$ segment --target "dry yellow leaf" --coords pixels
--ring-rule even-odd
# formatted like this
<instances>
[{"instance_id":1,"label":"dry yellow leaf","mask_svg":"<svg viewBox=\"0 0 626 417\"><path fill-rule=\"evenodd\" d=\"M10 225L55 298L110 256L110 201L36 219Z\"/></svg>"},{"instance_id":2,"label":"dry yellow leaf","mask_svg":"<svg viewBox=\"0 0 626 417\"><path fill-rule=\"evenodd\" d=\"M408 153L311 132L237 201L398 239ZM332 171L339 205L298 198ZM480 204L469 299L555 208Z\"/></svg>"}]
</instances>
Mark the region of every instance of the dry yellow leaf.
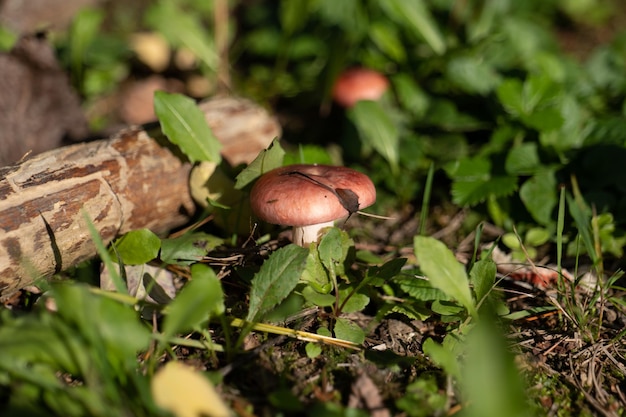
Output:
<instances>
[{"instance_id":1,"label":"dry yellow leaf","mask_svg":"<svg viewBox=\"0 0 626 417\"><path fill-rule=\"evenodd\" d=\"M160 407L171 412L177 417L199 417L203 416L214 417L228 417L233 414L220 397L209 380L200 373L192 368L177 362L169 362L155 374L150 388L156 404Z\"/></svg>"}]
</instances>

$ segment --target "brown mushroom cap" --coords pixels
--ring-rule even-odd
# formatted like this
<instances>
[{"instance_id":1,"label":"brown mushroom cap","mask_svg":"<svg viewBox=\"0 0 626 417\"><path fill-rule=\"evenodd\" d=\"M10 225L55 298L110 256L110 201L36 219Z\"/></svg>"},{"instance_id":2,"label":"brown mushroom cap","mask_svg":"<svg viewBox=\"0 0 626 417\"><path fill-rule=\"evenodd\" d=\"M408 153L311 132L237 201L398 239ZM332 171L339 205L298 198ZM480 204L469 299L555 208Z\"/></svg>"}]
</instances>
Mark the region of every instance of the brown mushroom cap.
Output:
<instances>
[{"instance_id":1,"label":"brown mushroom cap","mask_svg":"<svg viewBox=\"0 0 626 417\"><path fill-rule=\"evenodd\" d=\"M332 221L346 217L353 212L371 205L376 201L376 191L373 183L366 175L349 168L339 166L299 164L277 168L261 176L252 188L250 196L251 208L258 218L269 223L287 226L305 226Z\"/></svg>"},{"instance_id":2,"label":"brown mushroom cap","mask_svg":"<svg viewBox=\"0 0 626 417\"><path fill-rule=\"evenodd\" d=\"M343 72L334 84L333 93L333 97L336 102L342 106L348 108L354 106L358 101L365 100L371 100L376 101L386 92L389 86L389 82L386 77L377 71L365 68L354 68Z\"/></svg>"}]
</instances>

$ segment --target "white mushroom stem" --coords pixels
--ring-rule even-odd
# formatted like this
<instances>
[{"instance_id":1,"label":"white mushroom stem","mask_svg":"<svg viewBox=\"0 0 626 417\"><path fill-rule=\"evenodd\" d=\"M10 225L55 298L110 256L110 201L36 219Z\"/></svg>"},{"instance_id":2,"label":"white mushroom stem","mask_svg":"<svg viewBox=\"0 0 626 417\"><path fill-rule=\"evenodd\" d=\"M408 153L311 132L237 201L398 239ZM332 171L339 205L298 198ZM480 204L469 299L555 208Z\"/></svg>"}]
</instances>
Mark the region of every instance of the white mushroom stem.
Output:
<instances>
[{"instance_id":1,"label":"white mushroom stem","mask_svg":"<svg viewBox=\"0 0 626 417\"><path fill-rule=\"evenodd\" d=\"M294 244L304 247L306 247L311 243L317 241L320 231L325 228L334 226L334 221L330 221L326 222L312 225L302 226L293 226L293 235L292 239Z\"/></svg>"}]
</instances>

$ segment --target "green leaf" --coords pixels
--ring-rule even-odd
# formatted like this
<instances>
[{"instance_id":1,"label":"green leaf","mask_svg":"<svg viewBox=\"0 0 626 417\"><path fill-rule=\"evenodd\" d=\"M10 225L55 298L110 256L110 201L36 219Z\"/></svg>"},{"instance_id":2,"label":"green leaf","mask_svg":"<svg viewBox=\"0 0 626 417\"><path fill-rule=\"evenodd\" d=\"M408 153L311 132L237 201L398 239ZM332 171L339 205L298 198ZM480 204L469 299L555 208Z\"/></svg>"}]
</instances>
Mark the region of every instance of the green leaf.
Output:
<instances>
[{"instance_id":1,"label":"green leaf","mask_svg":"<svg viewBox=\"0 0 626 417\"><path fill-rule=\"evenodd\" d=\"M192 279L185 285L165 310L166 315L163 324L163 334L166 339L171 337L178 333L181 333L193 330L199 325L206 321L212 316L220 316L224 311L224 298L221 283L212 269L204 264L197 263L191 266Z\"/></svg>"},{"instance_id":2,"label":"green leaf","mask_svg":"<svg viewBox=\"0 0 626 417\"><path fill-rule=\"evenodd\" d=\"M500 81L500 75L484 60L474 56L461 57L454 58L449 61L447 67L447 77L454 83L470 94L475 94L486 95L496 88Z\"/></svg>"},{"instance_id":3,"label":"green leaf","mask_svg":"<svg viewBox=\"0 0 626 417\"><path fill-rule=\"evenodd\" d=\"M391 78L395 91L404 111L408 112L416 119L421 119L426 113L430 104L430 97L415 81L412 77L405 73L401 73Z\"/></svg>"},{"instance_id":4,"label":"green leaf","mask_svg":"<svg viewBox=\"0 0 626 417\"><path fill-rule=\"evenodd\" d=\"M470 282L473 286L474 293L477 301L481 302L483 298L487 296L495 285L496 271L497 269L494 260L488 259L481 259L474 264L470 272Z\"/></svg>"},{"instance_id":5,"label":"green leaf","mask_svg":"<svg viewBox=\"0 0 626 417\"><path fill-rule=\"evenodd\" d=\"M350 248L353 247L354 243L349 237L347 233L336 227L333 227L328 229L326 233L321 237L318 249L320 261L329 273L334 275L343 276L345 273L344 263L348 255Z\"/></svg>"},{"instance_id":6,"label":"green leaf","mask_svg":"<svg viewBox=\"0 0 626 417\"><path fill-rule=\"evenodd\" d=\"M161 243L161 248L160 259L164 262L170 264L189 265L194 262L200 261L205 255L223 243L224 239L202 232L194 232L192 233L186 233L178 237L174 238L163 239Z\"/></svg>"},{"instance_id":7,"label":"green leaf","mask_svg":"<svg viewBox=\"0 0 626 417\"><path fill-rule=\"evenodd\" d=\"M176 144L191 162L204 161L214 162L219 165L221 159L220 152L222 145L215 137L207 123L204 115L193 100L180 94L172 94L161 91L156 91L154 97L154 107L164 133L172 143Z\"/></svg>"},{"instance_id":8,"label":"green leaf","mask_svg":"<svg viewBox=\"0 0 626 417\"><path fill-rule=\"evenodd\" d=\"M426 3L422 0L388 0L380 3L381 6L390 19L402 24L422 36L435 53L442 55L446 50L446 45L445 40L439 29L436 21L432 15Z\"/></svg>"},{"instance_id":9,"label":"green leaf","mask_svg":"<svg viewBox=\"0 0 626 417\"><path fill-rule=\"evenodd\" d=\"M476 311L474 301L469 287L468 278L463 265L457 261L453 253L446 247L444 243L432 238L423 236L416 236L414 239L414 247L415 255L419 263L421 270L425 273L433 287L438 288L464 306L472 316L476 316Z\"/></svg>"},{"instance_id":10,"label":"green leaf","mask_svg":"<svg viewBox=\"0 0 626 417\"><path fill-rule=\"evenodd\" d=\"M350 320L343 318L338 318L335 324L334 329L334 333L336 338L343 340L349 341L359 345L365 341L365 333L357 324Z\"/></svg>"},{"instance_id":11,"label":"green leaf","mask_svg":"<svg viewBox=\"0 0 626 417\"><path fill-rule=\"evenodd\" d=\"M309 285L317 292L321 294L328 294L334 288L331 280L319 257L319 252L315 245L311 245L309 253L307 257L306 266L302 273L301 280Z\"/></svg>"},{"instance_id":12,"label":"green leaf","mask_svg":"<svg viewBox=\"0 0 626 417\"><path fill-rule=\"evenodd\" d=\"M461 374L460 367L455 354L452 351L437 343L430 338L428 338L423 343L422 348L425 355L427 355L434 364L440 367L449 375L457 379Z\"/></svg>"},{"instance_id":13,"label":"green leaf","mask_svg":"<svg viewBox=\"0 0 626 417\"><path fill-rule=\"evenodd\" d=\"M440 290L433 287L429 281L418 277L399 277L392 282L398 284L400 288L415 300L429 301L436 300L447 300L451 299L447 294Z\"/></svg>"},{"instance_id":14,"label":"green leaf","mask_svg":"<svg viewBox=\"0 0 626 417\"><path fill-rule=\"evenodd\" d=\"M508 153L505 162L505 169L508 174L515 175L528 175L536 171L541 165L537 148L537 143L531 142L512 147Z\"/></svg>"},{"instance_id":15,"label":"green leaf","mask_svg":"<svg viewBox=\"0 0 626 417\"><path fill-rule=\"evenodd\" d=\"M242 171L236 177L235 189L241 189L263 174L281 166L282 166L285 153L280 144L278 139L274 139L268 148L259 153L259 155Z\"/></svg>"},{"instance_id":16,"label":"green leaf","mask_svg":"<svg viewBox=\"0 0 626 417\"><path fill-rule=\"evenodd\" d=\"M334 163L333 158L326 149L318 145L308 144L299 144L297 150L287 153L283 161L283 165L302 164L322 164L333 165Z\"/></svg>"},{"instance_id":17,"label":"green leaf","mask_svg":"<svg viewBox=\"0 0 626 417\"><path fill-rule=\"evenodd\" d=\"M526 181L522 185L519 192L520 198L531 215L540 225L547 225L551 223L553 211L557 203L557 182L553 171L549 170L538 173Z\"/></svg>"},{"instance_id":18,"label":"green leaf","mask_svg":"<svg viewBox=\"0 0 626 417\"><path fill-rule=\"evenodd\" d=\"M201 21L198 15L187 11L178 6L178 2L166 1L161 1L149 8L145 16L148 25L153 28L160 34L164 36L174 47L179 48L183 47L189 50L202 62L210 69L214 71L217 69L219 58L213 40L212 34Z\"/></svg>"},{"instance_id":19,"label":"green leaf","mask_svg":"<svg viewBox=\"0 0 626 417\"><path fill-rule=\"evenodd\" d=\"M380 103L376 101L362 100L348 110L348 116L352 121L359 132L362 139L373 148L388 161L393 170L398 170L399 148L399 131L389 116L382 107Z\"/></svg>"},{"instance_id":20,"label":"green leaf","mask_svg":"<svg viewBox=\"0 0 626 417\"><path fill-rule=\"evenodd\" d=\"M526 113L522 96L523 83L517 78L505 79L498 87L496 92L499 100L505 109L511 114L518 117Z\"/></svg>"},{"instance_id":21,"label":"green leaf","mask_svg":"<svg viewBox=\"0 0 626 417\"><path fill-rule=\"evenodd\" d=\"M485 201L488 197L502 197L510 195L517 189L517 177L511 176L499 176L481 181L455 181L453 182L451 191L454 203L463 206L472 206Z\"/></svg>"},{"instance_id":22,"label":"green leaf","mask_svg":"<svg viewBox=\"0 0 626 417\"><path fill-rule=\"evenodd\" d=\"M160 238L148 229L138 229L125 234L114 242L115 247L117 254L121 259L122 263L126 265L138 265L146 263L154 259L158 256L161 246L161 242ZM116 260L116 254L111 247L108 252L112 258Z\"/></svg>"},{"instance_id":23,"label":"green leaf","mask_svg":"<svg viewBox=\"0 0 626 417\"><path fill-rule=\"evenodd\" d=\"M263 315L277 305L289 295L297 285L304 270L309 252L308 248L303 248L299 246L291 244L280 249L271 254L269 258L264 262L259 271L253 278L250 294L250 300L249 309L246 321L256 322L262 319Z\"/></svg>"},{"instance_id":24,"label":"green leaf","mask_svg":"<svg viewBox=\"0 0 626 417\"><path fill-rule=\"evenodd\" d=\"M357 292L354 292L354 288L351 286L339 289L339 305L342 306L341 313L351 313L361 311L369 304L370 298L365 294Z\"/></svg>"},{"instance_id":25,"label":"green leaf","mask_svg":"<svg viewBox=\"0 0 626 417\"><path fill-rule=\"evenodd\" d=\"M368 33L372 40L380 50L387 54L392 59L397 62L404 62L406 59L406 55L405 48L400 39L395 26L391 25L387 22L373 22L369 27Z\"/></svg>"}]
</instances>

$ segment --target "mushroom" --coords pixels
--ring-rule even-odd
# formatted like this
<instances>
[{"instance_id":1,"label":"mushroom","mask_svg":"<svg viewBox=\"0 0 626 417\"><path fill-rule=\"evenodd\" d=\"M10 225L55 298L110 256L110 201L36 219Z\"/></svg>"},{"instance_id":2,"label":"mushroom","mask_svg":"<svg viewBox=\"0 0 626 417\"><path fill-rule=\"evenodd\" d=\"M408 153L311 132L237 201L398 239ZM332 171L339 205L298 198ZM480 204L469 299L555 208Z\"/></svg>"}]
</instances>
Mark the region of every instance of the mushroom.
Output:
<instances>
[{"instance_id":1,"label":"mushroom","mask_svg":"<svg viewBox=\"0 0 626 417\"><path fill-rule=\"evenodd\" d=\"M377 101L387 90L389 86L389 82L385 76L375 70L364 68L354 68L343 72L335 82L333 90L333 99L340 105L346 108L354 106L358 101L365 100Z\"/></svg>"},{"instance_id":2,"label":"mushroom","mask_svg":"<svg viewBox=\"0 0 626 417\"><path fill-rule=\"evenodd\" d=\"M335 220L346 219L353 213L374 203L376 199L376 191L374 185L368 176L350 168L338 166L297 164L278 168L266 173L259 178L251 190L250 201L252 211L260 219L269 223L293 227L293 242L298 245L305 246L317 240L320 230L333 225Z\"/></svg>"}]
</instances>

